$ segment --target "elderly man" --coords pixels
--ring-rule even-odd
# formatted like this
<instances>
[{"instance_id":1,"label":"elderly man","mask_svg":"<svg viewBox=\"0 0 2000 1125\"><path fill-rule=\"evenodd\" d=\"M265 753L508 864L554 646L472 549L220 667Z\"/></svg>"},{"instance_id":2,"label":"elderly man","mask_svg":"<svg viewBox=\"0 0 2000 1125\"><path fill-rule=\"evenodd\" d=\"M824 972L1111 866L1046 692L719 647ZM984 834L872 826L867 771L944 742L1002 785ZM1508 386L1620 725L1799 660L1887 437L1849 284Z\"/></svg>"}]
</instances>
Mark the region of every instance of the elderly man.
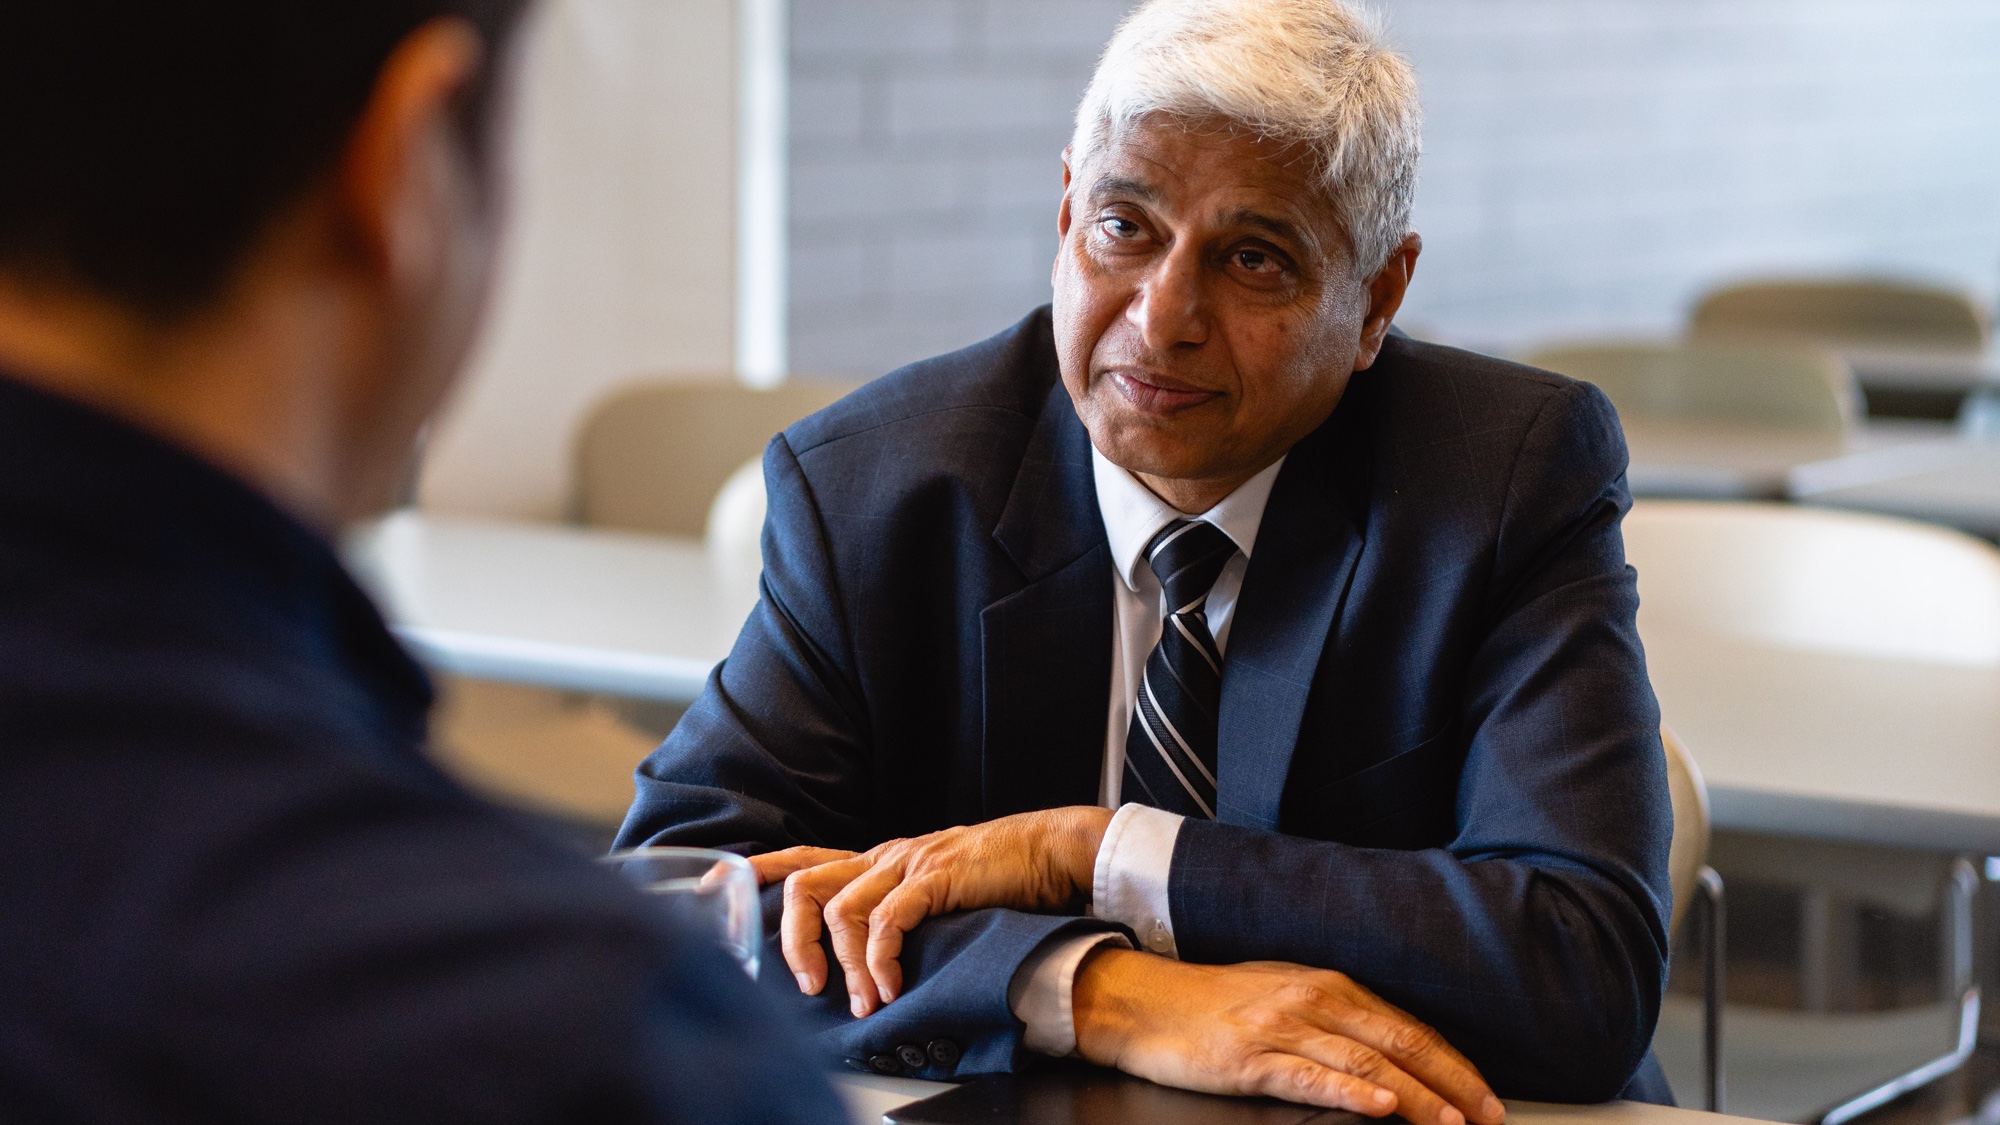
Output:
<instances>
[{"instance_id":1,"label":"elderly man","mask_svg":"<svg viewBox=\"0 0 2000 1125\"><path fill-rule=\"evenodd\" d=\"M1557 1101L1666 1094L1646 1055L1664 983L1669 813L1654 703L1634 626L1636 588L1621 551L1626 455L1612 408L1587 384L1398 336L1390 328L1421 248L1407 226L1419 144L1414 80L1363 17L1339 0L1153 0L1121 26L1082 102L1066 163L1052 304L989 341L897 371L781 435L768 447L764 595L731 655L673 734L642 767L625 842L701 843L756 852L766 881L783 880L783 959L828 1018L826 1037L853 1065L936 1078L1008 1068L1033 1051L1082 1057L1190 1088L1271 1094L1437 1125L1500 1121L1495 1092Z\"/></svg>"}]
</instances>

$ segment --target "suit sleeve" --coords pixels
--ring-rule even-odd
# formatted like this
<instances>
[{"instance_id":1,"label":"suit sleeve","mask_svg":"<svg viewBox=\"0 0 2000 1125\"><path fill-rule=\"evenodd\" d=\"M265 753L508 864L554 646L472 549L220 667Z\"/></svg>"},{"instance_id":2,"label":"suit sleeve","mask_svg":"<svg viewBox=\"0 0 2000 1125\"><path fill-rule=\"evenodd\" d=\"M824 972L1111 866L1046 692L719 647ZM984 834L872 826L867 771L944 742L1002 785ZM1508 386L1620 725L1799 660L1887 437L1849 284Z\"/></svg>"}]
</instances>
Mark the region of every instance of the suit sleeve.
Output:
<instances>
[{"instance_id":1,"label":"suit sleeve","mask_svg":"<svg viewBox=\"0 0 2000 1125\"><path fill-rule=\"evenodd\" d=\"M1183 959L1216 963L1272 958L1339 970L1440 1030L1505 1096L1589 1103L1617 1096L1646 1056L1664 988L1671 816L1654 700L1636 630L1636 576L1624 560L1619 521L1629 507L1623 439L1609 404L1593 387L1572 383L1550 397L1516 457L1495 556L1491 624L1466 668L1460 725L1469 746L1456 797L1456 834L1446 847L1420 851L1375 850L1190 819L1178 837L1170 885L1174 929Z\"/></svg>"},{"instance_id":2,"label":"suit sleeve","mask_svg":"<svg viewBox=\"0 0 2000 1125\"><path fill-rule=\"evenodd\" d=\"M752 854L804 844L861 851L882 841L871 834L872 782L868 709L854 669L848 620L810 483L782 434L767 447L764 466L769 501L763 539L762 595L728 657L663 744L639 766L635 803L618 837L618 845L661 844L705 846ZM818 997L800 997L776 944L777 902L774 888L767 890L763 983L802 1007L829 1055L859 1069L910 1046L927 1052L925 1066L900 1069L907 1076L947 1078L1010 1070L1024 1057L1023 1025L1008 1006L1008 989L1016 970L1047 939L1115 928L1086 919L989 909L930 919L907 936L904 955L905 992L867 1019L852 1019L838 964L828 953L831 981Z\"/></svg>"}]
</instances>

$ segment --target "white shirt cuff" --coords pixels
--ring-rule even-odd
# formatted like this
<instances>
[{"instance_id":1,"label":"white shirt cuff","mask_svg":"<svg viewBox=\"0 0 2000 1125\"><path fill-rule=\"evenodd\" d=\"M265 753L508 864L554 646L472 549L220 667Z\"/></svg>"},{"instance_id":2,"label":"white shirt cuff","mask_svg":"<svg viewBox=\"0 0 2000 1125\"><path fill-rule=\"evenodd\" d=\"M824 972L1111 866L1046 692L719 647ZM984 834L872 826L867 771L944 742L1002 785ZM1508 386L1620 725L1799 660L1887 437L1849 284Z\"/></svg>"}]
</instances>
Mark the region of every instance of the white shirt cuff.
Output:
<instances>
[{"instance_id":1,"label":"white shirt cuff","mask_svg":"<svg viewBox=\"0 0 2000 1125\"><path fill-rule=\"evenodd\" d=\"M1095 860L1091 916L1124 924L1134 931L1143 950L1162 956L1179 959L1172 927L1168 888L1173 852L1184 817L1150 806L1127 803L1118 810L1105 833Z\"/></svg>"},{"instance_id":2,"label":"white shirt cuff","mask_svg":"<svg viewBox=\"0 0 2000 1125\"><path fill-rule=\"evenodd\" d=\"M1092 951L1109 942L1125 949L1131 945L1120 933L1098 932L1067 939L1046 941L1023 961L1010 983L1008 1001L1013 1014L1025 1024L1024 1044L1032 1051L1059 1057L1074 1053L1076 1046L1073 1006L1074 979L1083 961Z\"/></svg>"}]
</instances>

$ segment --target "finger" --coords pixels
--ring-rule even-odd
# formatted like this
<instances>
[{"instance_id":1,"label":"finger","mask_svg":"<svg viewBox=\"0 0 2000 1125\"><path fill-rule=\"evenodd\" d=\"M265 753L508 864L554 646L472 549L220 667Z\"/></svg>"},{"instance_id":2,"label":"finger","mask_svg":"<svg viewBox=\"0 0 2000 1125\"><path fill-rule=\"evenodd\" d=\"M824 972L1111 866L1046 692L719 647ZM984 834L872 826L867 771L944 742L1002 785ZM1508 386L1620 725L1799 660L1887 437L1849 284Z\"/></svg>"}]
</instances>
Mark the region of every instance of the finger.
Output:
<instances>
[{"instance_id":1,"label":"finger","mask_svg":"<svg viewBox=\"0 0 2000 1125\"><path fill-rule=\"evenodd\" d=\"M1362 1079L1394 1094L1396 1111L1415 1125L1467 1125L1463 1112L1369 1044L1344 1036L1307 1033L1293 1048L1294 1052L1328 1069Z\"/></svg>"},{"instance_id":2,"label":"finger","mask_svg":"<svg viewBox=\"0 0 2000 1125\"><path fill-rule=\"evenodd\" d=\"M848 851L808 846L798 846L749 857L760 887L780 881L798 870L851 858L858 854Z\"/></svg>"},{"instance_id":3,"label":"finger","mask_svg":"<svg viewBox=\"0 0 2000 1125\"><path fill-rule=\"evenodd\" d=\"M800 871L787 878L784 885L783 910L780 925L781 952L803 995L817 995L825 984L827 968L819 938L822 901L814 880L808 872Z\"/></svg>"},{"instance_id":4,"label":"finger","mask_svg":"<svg viewBox=\"0 0 2000 1125\"><path fill-rule=\"evenodd\" d=\"M1294 1102L1350 1111L1373 1117L1385 1116L1397 1108L1398 1100L1394 1092L1360 1077L1327 1067L1308 1058L1287 1054L1273 1054L1251 1074L1251 1088L1243 1092L1274 1097Z\"/></svg>"},{"instance_id":5,"label":"finger","mask_svg":"<svg viewBox=\"0 0 2000 1125\"><path fill-rule=\"evenodd\" d=\"M827 962L819 941L824 904L867 867L867 860L860 856L802 869L785 878L784 907L780 925L781 950L803 993L816 996L827 982Z\"/></svg>"},{"instance_id":6,"label":"finger","mask_svg":"<svg viewBox=\"0 0 2000 1125\"><path fill-rule=\"evenodd\" d=\"M1504 1118L1504 1109L1475 1066L1433 1029L1383 1001L1379 1004L1321 1012L1331 1018L1314 1021L1327 1030L1369 1046L1452 1106L1467 1119L1482 1125L1498 1125Z\"/></svg>"},{"instance_id":7,"label":"finger","mask_svg":"<svg viewBox=\"0 0 2000 1125\"><path fill-rule=\"evenodd\" d=\"M907 879L888 892L870 913L866 958L869 970L876 981L884 1003L890 1002L901 992L903 981L899 958L902 950L904 934L928 916L940 912L939 877Z\"/></svg>"},{"instance_id":8,"label":"finger","mask_svg":"<svg viewBox=\"0 0 2000 1125\"><path fill-rule=\"evenodd\" d=\"M834 956L846 974L851 1006L857 1017L873 1013L878 1003L886 1003L893 996L884 994L870 970L867 955L869 936L869 916L878 902L902 880L901 866L891 857L882 857L871 868L857 876L828 901L823 911Z\"/></svg>"}]
</instances>

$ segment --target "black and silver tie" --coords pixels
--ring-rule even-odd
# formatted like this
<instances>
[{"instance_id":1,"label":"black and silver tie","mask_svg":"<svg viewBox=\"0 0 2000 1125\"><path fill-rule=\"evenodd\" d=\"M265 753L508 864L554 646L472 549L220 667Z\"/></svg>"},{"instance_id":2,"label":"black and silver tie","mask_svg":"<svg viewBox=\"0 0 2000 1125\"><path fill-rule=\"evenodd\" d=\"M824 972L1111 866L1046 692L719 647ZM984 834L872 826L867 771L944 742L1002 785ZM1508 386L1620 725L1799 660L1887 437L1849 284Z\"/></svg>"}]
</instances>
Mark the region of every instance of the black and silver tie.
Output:
<instances>
[{"instance_id":1,"label":"black and silver tie","mask_svg":"<svg viewBox=\"0 0 2000 1125\"><path fill-rule=\"evenodd\" d=\"M1164 589L1166 609L1160 640L1147 658L1127 738L1123 798L1189 816L1215 818L1218 723L1222 658L1207 621L1206 604L1211 588L1237 549L1226 534L1207 522L1178 520L1161 531L1146 548L1147 560Z\"/></svg>"}]
</instances>

